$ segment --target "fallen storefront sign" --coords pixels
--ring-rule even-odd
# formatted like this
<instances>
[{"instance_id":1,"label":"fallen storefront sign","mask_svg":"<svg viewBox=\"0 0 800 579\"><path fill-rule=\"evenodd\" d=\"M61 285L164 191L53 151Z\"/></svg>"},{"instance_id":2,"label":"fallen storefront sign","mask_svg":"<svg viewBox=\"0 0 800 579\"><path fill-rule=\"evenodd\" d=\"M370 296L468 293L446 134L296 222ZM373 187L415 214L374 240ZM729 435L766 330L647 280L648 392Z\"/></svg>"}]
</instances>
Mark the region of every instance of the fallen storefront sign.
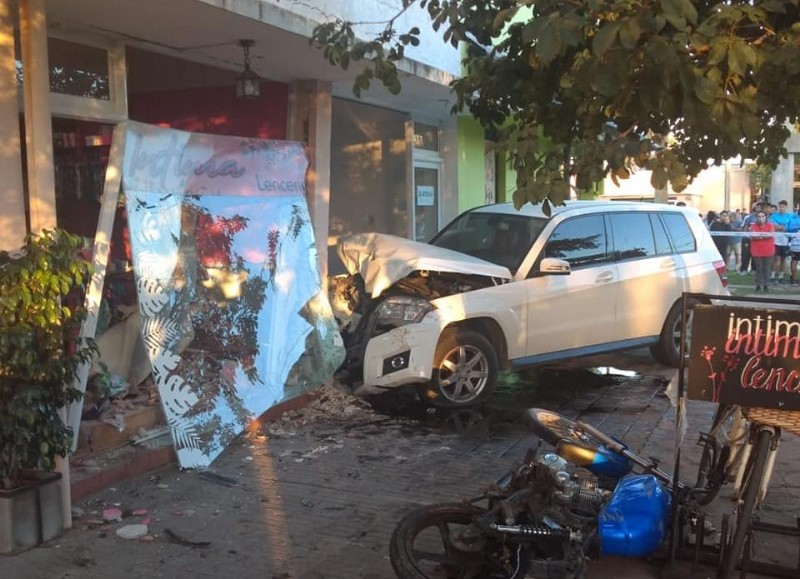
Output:
<instances>
[{"instance_id":1,"label":"fallen storefront sign","mask_svg":"<svg viewBox=\"0 0 800 579\"><path fill-rule=\"evenodd\" d=\"M322 291L312 227L304 195L307 160L301 143L194 134L130 122L117 129L127 131L122 175L143 337L153 369L153 376L172 436L181 468L205 467L255 418L275 405L318 387L335 372L345 354L329 304Z\"/></svg>"}]
</instances>

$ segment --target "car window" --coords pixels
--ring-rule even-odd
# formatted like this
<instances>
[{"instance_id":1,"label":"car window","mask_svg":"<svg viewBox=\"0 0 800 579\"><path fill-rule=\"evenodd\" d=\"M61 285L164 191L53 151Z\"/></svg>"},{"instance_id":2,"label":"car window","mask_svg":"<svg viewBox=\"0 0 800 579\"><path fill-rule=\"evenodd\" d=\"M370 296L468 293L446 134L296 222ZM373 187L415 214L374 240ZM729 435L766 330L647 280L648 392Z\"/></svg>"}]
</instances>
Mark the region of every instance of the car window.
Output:
<instances>
[{"instance_id":1,"label":"car window","mask_svg":"<svg viewBox=\"0 0 800 579\"><path fill-rule=\"evenodd\" d=\"M664 225L658 214L652 213L650 216L651 223L653 230L655 242L656 252L659 255L667 255L673 252L668 235Z\"/></svg>"},{"instance_id":2,"label":"car window","mask_svg":"<svg viewBox=\"0 0 800 579\"><path fill-rule=\"evenodd\" d=\"M680 253L692 252L696 251L696 241L689 225L684 215L680 213L665 212L660 215L664 222L675 252Z\"/></svg>"},{"instance_id":3,"label":"car window","mask_svg":"<svg viewBox=\"0 0 800 579\"><path fill-rule=\"evenodd\" d=\"M609 215L613 237L614 254L616 259L620 261L630 259L651 257L656 255L655 242L648 212L630 212L628 213L610 213Z\"/></svg>"},{"instance_id":4,"label":"car window","mask_svg":"<svg viewBox=\"0 0 800 579\"><path fill-rule=\"evenodd\" d=\"M430 243L436 246L454 250L507 267L514 273L547 223L546 219L518 214L485 213L473 210L458 217L435 236Z\"/></svg>"},{"instance_id":5,"label":"car window","mask_svg":"<svg viewBox=\"0 0 800 579\"><path fill-rule=\"evenodd\" d=\"M607 252L607 238L604 219L602 215L587 215L567 219L556 227L545 246L543 256L564 259L570 263L571 268L577 268L597 264L608 261Z\"/></svg>"}]
</instances>

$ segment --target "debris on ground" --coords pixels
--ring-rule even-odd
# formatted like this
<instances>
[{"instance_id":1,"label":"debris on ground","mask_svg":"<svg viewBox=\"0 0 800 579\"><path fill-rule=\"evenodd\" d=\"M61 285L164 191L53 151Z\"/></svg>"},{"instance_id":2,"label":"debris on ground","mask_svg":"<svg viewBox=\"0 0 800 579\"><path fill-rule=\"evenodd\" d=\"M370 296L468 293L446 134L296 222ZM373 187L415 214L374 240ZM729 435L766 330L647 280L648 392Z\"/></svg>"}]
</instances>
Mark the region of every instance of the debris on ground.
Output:
<instances>
[{"instance_id":1,"label":"debris on ground","mask_svg":"<svg viewBox=\"0 0 800 579\"><path fill-rule=\"evenodd\" d=\"M347 392L343 386L332 382L321 385L317 397L303 408L285 412L274 420L262 424L259 430L262 435L283 438L297 436L299 428L314 424L333 425L352 422L360 418L372 416L375 412L368 402Z\"/></svg>"},{"instance_id":2,"label":"debris on ground","mask_svg":"<svg viewBox=\"0 0 800 579\"><path fill-rule=\"evenodd\" d=\"M206 470L204 471L199 471L197 474L198 477L213 483L228 487L232 487L237 485L238 481L236 479L216 473L211 471Z\"/></svg>"},{"instance_id":3,"label":"debris on ground","mask_svg":"<svg viewBox=\"0 0 800 579\"><path fill-rule=\"evenodd\" d=\"M127 540L133 540L140 539L148 534L149 530L148 526L143 524L128 524L116 530L116 535L120 538Z\"/></svg>"},{"instance_id":4,"label":"debris on ground","mask_svg":"<svg viewBox=\"0 0 800 579\"><path fill-rule=\"evenodd\" d=\"M89 567L96 566L97 563L95 559L91 556L91 552L86 548L79 548L74 551L73 556L73 564L78 567Z\"/></svg>"},{"instance_id":5,"label":"debris on ground","mask_svg":"<svg viewBox=\"0 0 800 579\"><path fill-rule=\"evenodd\" d=\"M164 529L164 533L170 538L172 542L182 545L187 546L204 548L210 546L210 541L194 541L186 539L180 536L169 528Z\"/></svg>"},{"instance_id":6,"label":"debris on ground","mask_svg":"<svg viewBox=\"0 0 800 579\"><path fill-rule=\"evenodd\" d=\"M122 520L123 513L122 509L114 507L109 507L102 510L102 516L103 520L107 522L118 521Z\"/></svg>"},{"instance_id":7,"label":"debris on ground","mask_svg":"<svg viewBox=\"0 0 800 579\"><path fill-rule=\"evenodd\" d=\"M150 429L140 428L137 435L131 437L132 444L143 446L151 451L162 447L173 445L173 440L171 434L170 426L164 425Z\"/></svg>"}]
</instances>

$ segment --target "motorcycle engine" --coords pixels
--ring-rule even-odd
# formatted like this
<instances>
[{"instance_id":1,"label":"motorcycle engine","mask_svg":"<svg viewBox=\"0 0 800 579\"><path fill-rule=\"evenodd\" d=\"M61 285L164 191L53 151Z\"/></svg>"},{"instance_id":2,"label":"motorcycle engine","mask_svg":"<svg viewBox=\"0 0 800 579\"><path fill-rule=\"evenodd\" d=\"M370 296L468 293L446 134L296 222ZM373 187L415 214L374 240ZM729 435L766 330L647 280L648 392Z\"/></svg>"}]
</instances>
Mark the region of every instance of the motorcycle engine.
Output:
<instances>
[{"instance_id":1,"label":"motorcycle engine","mask_svg":"<svg viewBox=\"0 0 800 579\"><path fill-rule=\"evenodd\" d=\"M596 517L608 499L611 493L601 488L598 479L592 475L580 476L567 470L567 464L565 460L554 453L545 453L540 457L539 462L549 467L553 472L558 485L553 491L553 499L566 507L566 512L581 520L585 517Z\"/></svg>"},{"instance_id":2,"label":"motorcycle engine","mask_svg":"<svg viewBox=\"0 0 800 579\"><path fill-rule=\"evenodd\" d=\"M500 502L500 521L489 526L493 531L500 534L517 546L516 568L508 579L576 579L584 576L586 555L596 549L597 518L612 492L602 488L594 476L583 472L579 474L570 472L567 463L555 454L547 453L528 463L521 480L516 481L517 489L509 489L508 499ZM525 497L522 502L517 497Z\"/></svg>"}]
</instances>

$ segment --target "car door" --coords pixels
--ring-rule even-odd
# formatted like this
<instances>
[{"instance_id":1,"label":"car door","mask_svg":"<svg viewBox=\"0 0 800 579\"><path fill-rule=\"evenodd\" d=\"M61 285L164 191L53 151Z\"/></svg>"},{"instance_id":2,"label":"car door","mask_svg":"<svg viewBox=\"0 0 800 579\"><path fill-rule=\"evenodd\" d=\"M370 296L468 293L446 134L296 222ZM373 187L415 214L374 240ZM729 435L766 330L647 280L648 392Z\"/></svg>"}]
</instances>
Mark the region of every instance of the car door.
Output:
<instances>
[{"instance_id":1,"label":"car door","mask_svg":"<svg viewBox=\"0 0 800 579\"><path fill-rule=\"evenodd\" d=\"M619 280L617 322L617 340L629 340L658 335L671 306L681 296L681 284L678 273L682 270L682 260L672 249L662 221L655 212L640 211L609 213L614 255L617 261Z\"/></svg>"},{"instance_id":2,"label":"car door","mask_svg":"<svg viewBox=\"0 0 800 579\"><path fill-rule=\"evenodd\" d=\"M618 271L610 254L606 220L600 213L569 217L558 223L548 237L538 258L525 281L528 303L527 329L528 357L525 363L535 363L564 356L565 351L585 348L597 344L613 341L616 315ZM568 275L537 275L537 264L544 256L563 259L570 263L571 271Z\"/></svg>"}]
</instances>

